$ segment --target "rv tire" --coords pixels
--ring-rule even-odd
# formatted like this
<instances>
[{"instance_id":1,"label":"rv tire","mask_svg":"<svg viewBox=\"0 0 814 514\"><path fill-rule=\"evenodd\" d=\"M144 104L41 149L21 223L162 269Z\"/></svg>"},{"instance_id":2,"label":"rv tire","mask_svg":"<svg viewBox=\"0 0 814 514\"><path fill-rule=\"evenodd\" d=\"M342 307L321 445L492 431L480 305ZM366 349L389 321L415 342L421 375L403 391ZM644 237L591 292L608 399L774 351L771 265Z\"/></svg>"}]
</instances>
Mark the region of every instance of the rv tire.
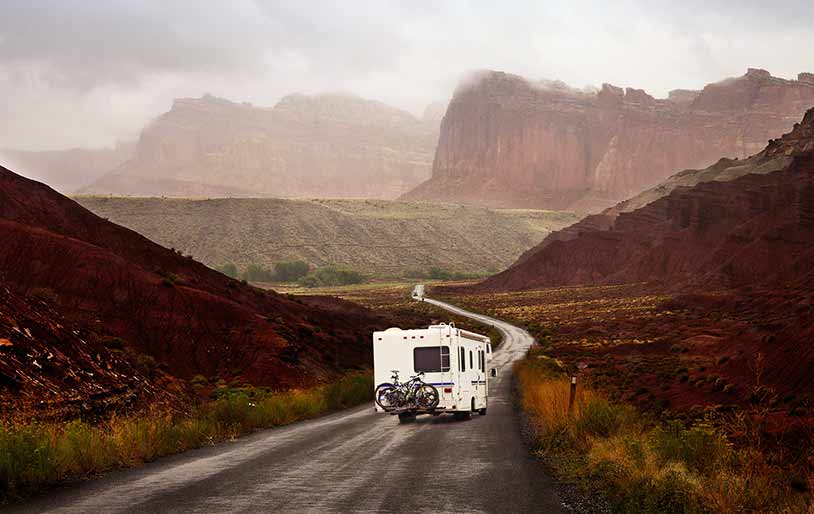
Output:
<instances>
[{"instance_id":1,"label":"rv tire","mask_svg":"<svg viewBox=\"0 0 814 514\"><path fill-rule=\"evenodd\" d=\"M483 409L479 409L478 412L479 415L484 416L487 414L487 409L485 408L481 408Z\"/></svg>"},{"instance_id":2,"label":"rv tire","mask_svg":"<svg viewBox=\"0 0 814 514\"><path fill-rule=\"evenodd\" d=\"M399 422L403 424L410 423L416 420L416 415L413 413L400 413L399 415L398 413Z\"/></svg>"}]
</instances>

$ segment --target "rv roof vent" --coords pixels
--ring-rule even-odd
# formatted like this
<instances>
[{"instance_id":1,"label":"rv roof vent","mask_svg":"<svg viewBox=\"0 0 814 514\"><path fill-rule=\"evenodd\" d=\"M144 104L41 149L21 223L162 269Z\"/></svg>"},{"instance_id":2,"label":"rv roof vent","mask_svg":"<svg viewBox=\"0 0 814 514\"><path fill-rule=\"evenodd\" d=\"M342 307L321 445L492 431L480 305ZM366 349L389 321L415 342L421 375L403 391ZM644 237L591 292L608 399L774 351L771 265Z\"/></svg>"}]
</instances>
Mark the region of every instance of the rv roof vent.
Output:
<instances>
[{"instance_id":1,"label":"rv roof vent","mask_svg":"<svg viewBox=\"0 0 814 514\"><path fill-rule=\"evenodd\" d=\"M387 332L401 331L403 329L396 327L392 327L387 329L384 331Z\"/></svg>"}]
</instances>

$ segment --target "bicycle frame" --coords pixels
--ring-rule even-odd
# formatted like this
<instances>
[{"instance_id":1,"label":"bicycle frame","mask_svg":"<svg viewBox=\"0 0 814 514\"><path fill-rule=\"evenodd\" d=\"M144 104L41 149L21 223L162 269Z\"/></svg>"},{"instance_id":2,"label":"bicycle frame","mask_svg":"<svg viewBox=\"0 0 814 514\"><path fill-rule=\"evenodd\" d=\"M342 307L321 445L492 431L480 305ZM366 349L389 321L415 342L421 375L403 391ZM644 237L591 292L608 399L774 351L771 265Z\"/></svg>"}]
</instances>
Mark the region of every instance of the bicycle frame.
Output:
<instances>
[{"instance_id":1,"label":"bicycle frame","mask_svg":"<svg viewBox=\"0 0 814 514\"><path fill-rule=\"evenodd\" d=\"M394 371L392 377L391 375L393 390L401 393L402 397L399 407L403 407L410 404L415 404L417 391L425 384L422 379L423 371L411 377L411 378L402 384L399 380L398 371Z\"/></svg>"}]
</instances>

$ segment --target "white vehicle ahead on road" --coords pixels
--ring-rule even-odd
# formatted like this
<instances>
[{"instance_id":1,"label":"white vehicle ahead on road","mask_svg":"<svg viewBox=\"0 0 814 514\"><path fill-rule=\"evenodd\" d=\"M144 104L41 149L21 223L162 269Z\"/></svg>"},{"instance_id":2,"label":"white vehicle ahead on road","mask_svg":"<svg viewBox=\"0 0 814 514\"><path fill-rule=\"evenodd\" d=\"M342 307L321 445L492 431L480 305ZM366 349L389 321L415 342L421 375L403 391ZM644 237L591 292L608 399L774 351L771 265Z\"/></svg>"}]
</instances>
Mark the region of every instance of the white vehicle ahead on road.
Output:
<instances>
[{"instance_id":1,"label":"white vehicle ahead on road","mask_svg":"<svg viewBox=\"0 0 814 514\"><path fill-rule=\"evenodd\" d=\"M489 337L456 328L453 324L441 324L422 329L403 330L397 327L373 333L374 367L374 378L376 386L376 411L397 414L402 421L413 419L415 415L424 413L436 415L443 413L452 413L459 418L469 418L474 411L484 416L487 410L490 375L494 376L494 370L489 370L488 366L491 354L491 343Z\"/></svg>"}]
</instances>

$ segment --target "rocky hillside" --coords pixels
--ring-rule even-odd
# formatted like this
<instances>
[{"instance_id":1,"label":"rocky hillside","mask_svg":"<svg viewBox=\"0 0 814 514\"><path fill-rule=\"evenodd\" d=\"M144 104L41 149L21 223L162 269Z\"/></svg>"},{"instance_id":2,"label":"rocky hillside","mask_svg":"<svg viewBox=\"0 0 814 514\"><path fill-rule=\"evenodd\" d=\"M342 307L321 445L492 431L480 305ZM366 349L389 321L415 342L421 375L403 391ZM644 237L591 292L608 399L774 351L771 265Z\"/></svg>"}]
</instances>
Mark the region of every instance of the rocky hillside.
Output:
<instances>
[{"instance_id":1,"label":"rocky hillside","mask_svg":"<svg viewBox=\"0 0 814 514\"><path fill-rule=\"evenodd\" d=\"M93 149L76 148L67 150L45 151L0 150L0 163L8 168L17 170L23 176L46 183L55 189L65 194L72 193L96 180L132 157L136 143L120 143L113 148Z\"/></svg>"},{"instance_id":2,"label":"rocky hillside","mask_svg":"<svg viewBox=\"0 0 814 514\"><path fill-rule=\"evenodd\" d=\"M814 101L814 75L802 72L796 81L777 78L762 70L750 69L744 76L710 84L701 91L674 90L667 99L656 99L639 89L622 89L605 83L599 92L575 90L559 82L534 82L501 72L486 72L458 88L444 117L431 179L405 195L405 199L457 201L463 203L496 207L526 207L596 212L658 184L677 170L705 167L723 157L744 158L761 150L768 140L788 131Z\"/></svg>"},{"instance_id":3,"label":"rocky hillside","mask_svg":"<svg viewBox=\"0 0 814 514\"><path fill-rule=\"evenodd\" d=\"M680 173L659 187L549 238L542 244L525 255L510 269L487 280L481 287L487 290L517 290L559 285L620 283L660 281L675 287L738 287L762 285L769 287L810 278L814 256L814 115L813 108L791 132L771 142L764 151L742 162L724 160L704 170L692 170Z\"/></svg>"},{"instance_id":4,"label":"rocky hillside","mask_svg":"<svg viewBox=\"0 0 814 514\"><path fill-rule=\"evenodd\" d=\"M132 231L104 220L45 186L0 168L0 338L0 409L39 397L38 391L61 396L60 401L101 402L126 390L139 394L127 385L137 378L126 370L135 365L186 380L196 375L242 380L275 388L304 386L334 378L348 368L370 366L369 331L394 323L352 303L330 298L291 298L253 288L223 276L200 263L158 245Z\"/></svg>"},{"instance_id":5,"label":"rocky hillside","mask_svg":"<svg viewBox=\"0 0 814 514\"><path fill-rule=\"evenodd\" d=\"M577 217L571 213L525 210L499 210L449 205L369 200L214 199L206 200L140 198L77 197L77 201L98 215L132 229L167 247L175 248L211 266L234 261L241 269L250 264L262 264L268 267L283 260L301 259L315 265L338 264L379 276L398 276L407 270L426 270L432 267L464 272L492 272L505 269L523 252L536 245L547 235L576 221Z\"/></svg>"},{"instance_id":6,"label":"rocky hillside","mask_svg":"<svg viewBox=\"0 0 814 514\"><path fill-rule=\"evenodd\" d=\"M143 131L132 159L82 190L86 193L145 196L234 196L395 198L429 177L438 133L437 119L429 108L426 121L379 102L344 95L331 94L315 96L289 95L271 109L211 97L176 99L170 111L160 116Z\"/></svg>"},{"instance_id":7,"label":"rocky hillside","mask_svg":"<svg viewBox=\"0 0 814 514\"><path fill-rule=\"evenodd\" d=\"M100 340L86 340L88 333L81 333L48 305L49 295L42 290L34 291L33 296L25 297L12 293L6 286L0 286L0 390L3 394L0 403L0 413L33 407L38 411L59 417L105 411L109 408L124 407L138 398L156 400L163 396L156 387L157 380L150 380L134 359L126 358L119 348L108 347Z\"/></svg>"}]
</instances>

